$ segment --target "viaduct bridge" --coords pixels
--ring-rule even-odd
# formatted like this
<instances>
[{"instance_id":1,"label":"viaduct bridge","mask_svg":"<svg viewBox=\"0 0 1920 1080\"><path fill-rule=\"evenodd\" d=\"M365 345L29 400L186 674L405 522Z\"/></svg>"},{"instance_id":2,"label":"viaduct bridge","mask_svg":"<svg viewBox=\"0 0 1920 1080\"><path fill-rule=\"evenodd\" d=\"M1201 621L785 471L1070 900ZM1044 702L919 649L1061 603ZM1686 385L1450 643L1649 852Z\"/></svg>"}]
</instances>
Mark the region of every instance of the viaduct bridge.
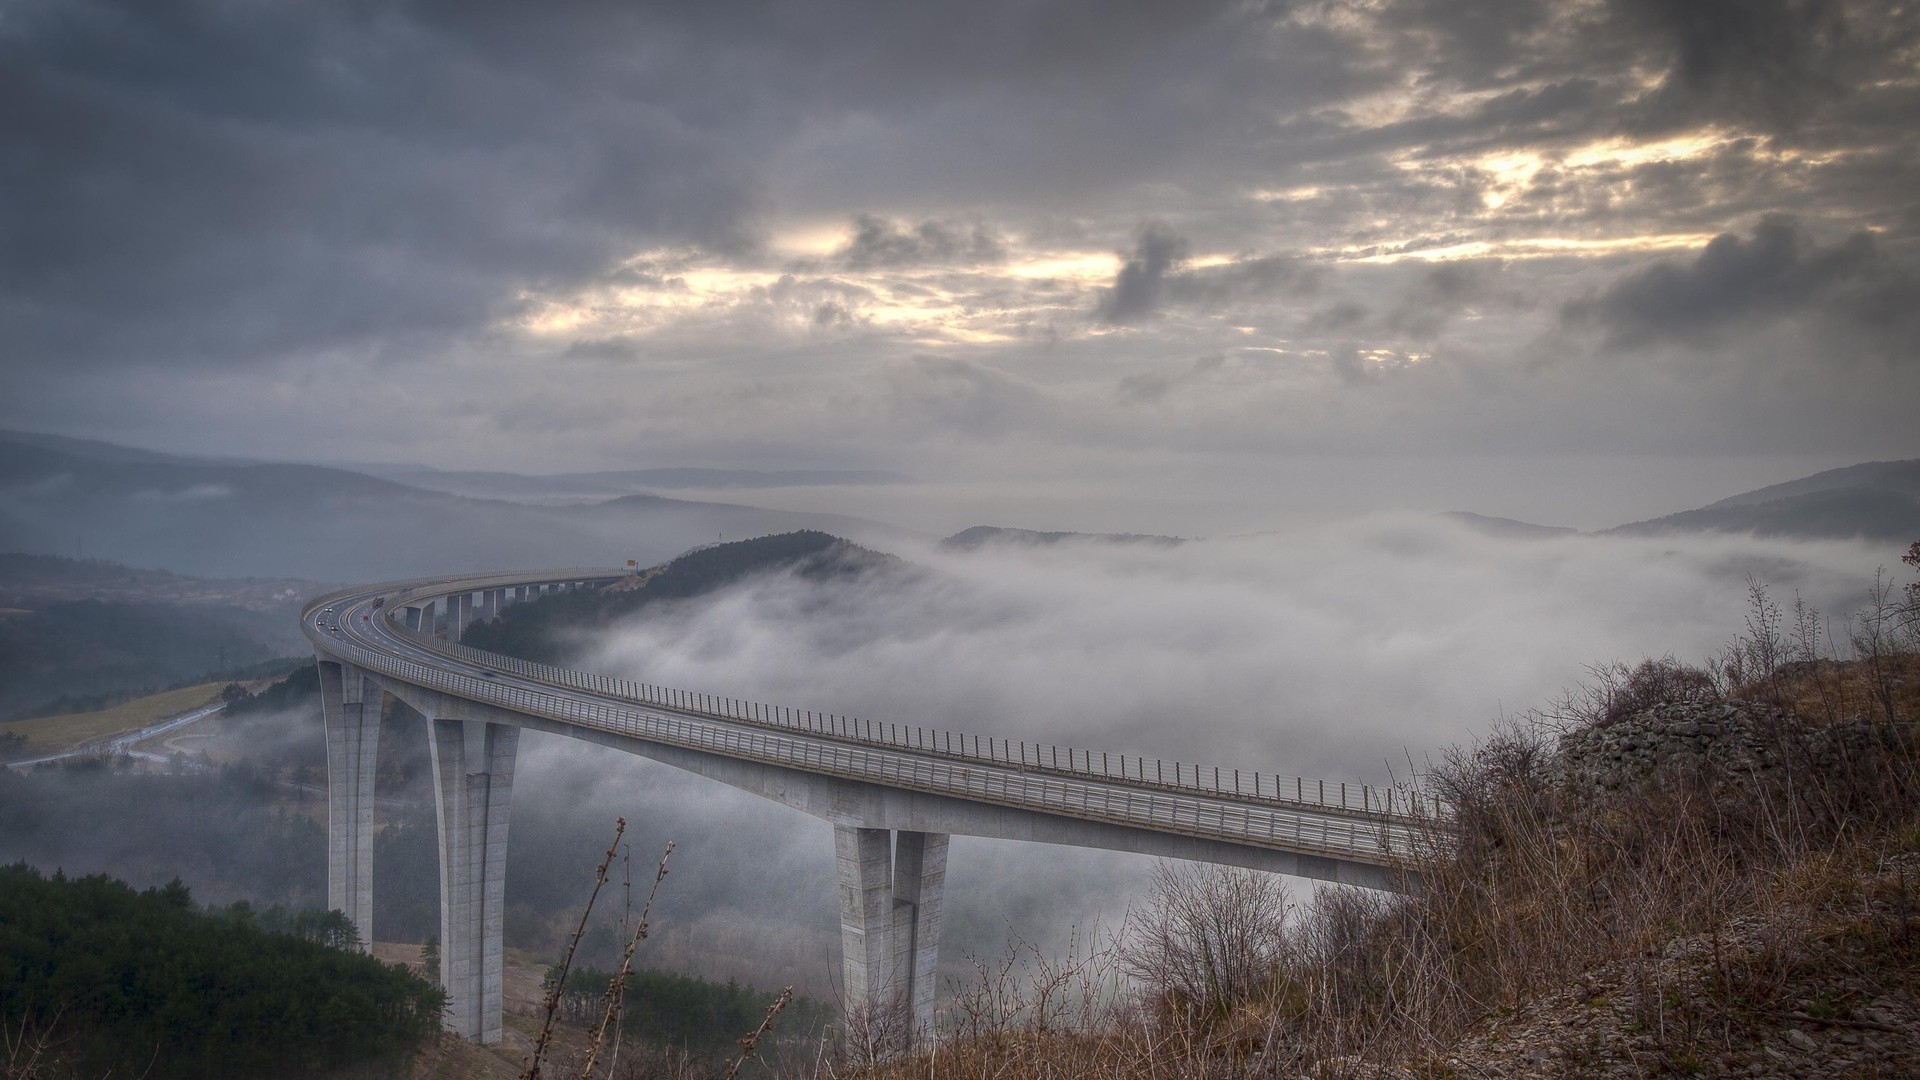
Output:
<instances>
[{"instance_id":1,"label":"viaduct bridge","mask_svg":"<svg viewBox=\"0 0 1920 1080\"><path fill-rule=\"evenodd\" d=\"M303 628L316 649L325 719L329 785L328 903L351 918L362 942L371 942L374 779L383 694L400 699L427 718L439 839L441 980L450 1000L445 1027L482 1044L502 1038L504 871L516 750L522 729L554 733L652 758L821 817L834 825L846 1006L852 1010L897 1009L920 1031L931 1027L949 835L958 834L1109 849L1239 866L1379 889L1403 888L1425 814L1401 791L878 722L632 682L491 654L459 643L471 623L541 594L600 587L626 576L624 571L564 570L408 581L343 590L314 600L303 613Z\"/></svg>"}]
</instances>

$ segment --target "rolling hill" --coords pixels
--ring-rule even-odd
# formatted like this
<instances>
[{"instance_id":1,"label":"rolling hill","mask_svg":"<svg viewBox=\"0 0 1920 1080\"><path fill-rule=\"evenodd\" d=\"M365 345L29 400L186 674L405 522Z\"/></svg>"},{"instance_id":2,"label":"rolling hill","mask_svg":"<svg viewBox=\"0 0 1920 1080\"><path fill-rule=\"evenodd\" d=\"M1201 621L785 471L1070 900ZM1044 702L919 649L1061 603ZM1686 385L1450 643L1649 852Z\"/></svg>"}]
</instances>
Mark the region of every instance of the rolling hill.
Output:
<instances>
[{"instance_id":1,"label":"rolling hill","mask_svg":"<svg viewBox=\"0 0 1920 1080\"><path fill-rule=\"evenodd\" d=\"M582 506L540 506L431 491L343 469L301 464L248 464L170 458L103 444L0 434L0 551L90 556L206 577L281 576L323 581L365 581L471 569L566 565L617 565L630 557L648 565L705 542L805 529L855 536L889 536L896 530L862 519L636 495Z\"/></svg>"}]
</instances>

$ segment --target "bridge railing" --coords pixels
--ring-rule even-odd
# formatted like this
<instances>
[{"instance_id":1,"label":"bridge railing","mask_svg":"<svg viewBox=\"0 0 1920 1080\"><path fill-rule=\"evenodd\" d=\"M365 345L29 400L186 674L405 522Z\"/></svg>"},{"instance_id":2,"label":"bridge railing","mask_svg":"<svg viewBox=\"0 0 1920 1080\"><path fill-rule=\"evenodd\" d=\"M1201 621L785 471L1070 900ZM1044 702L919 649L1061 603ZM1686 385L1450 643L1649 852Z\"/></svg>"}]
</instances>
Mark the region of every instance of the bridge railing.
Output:
<instances>
[{"instance_id":1,"label":"bridge railing","mask_svg":"<svg viewBox=\"0 0 1920 1080\"><path fill-rule=\"evenodd\" d=\"M327 652L373 672L524 714L650 741L874 783L1071 816L1378 865L1402 865L1419 853L1428 836L1418 822L1375 816L1336 816L1292 806L1212 799L1203 802L1167 792L1081 782L1071 778L1021 770L1011 762L960 761L879 751L878 747L794 737L783 731L716 727L687 716L636 710L561 694L541 692L450 672L335 639L320 641Z\"/></svg>"},{"instance_id":2,"label":"bridge railing","mask_svg":"<svg viewBox=\"0 0 1920 1080\"><path fill-rule=\"evenodd\" d=\"M1438 797L1415 789L1329 781L1113 753L889 723L692 692L549 665L485 651L407 628L389 611L389 627L426 647L459 660L501 670L533 681L683 713L989 765L1255 803L1299 807L1368 817L1441 819L1447 816Z\"/></svg>"}]
</instances>

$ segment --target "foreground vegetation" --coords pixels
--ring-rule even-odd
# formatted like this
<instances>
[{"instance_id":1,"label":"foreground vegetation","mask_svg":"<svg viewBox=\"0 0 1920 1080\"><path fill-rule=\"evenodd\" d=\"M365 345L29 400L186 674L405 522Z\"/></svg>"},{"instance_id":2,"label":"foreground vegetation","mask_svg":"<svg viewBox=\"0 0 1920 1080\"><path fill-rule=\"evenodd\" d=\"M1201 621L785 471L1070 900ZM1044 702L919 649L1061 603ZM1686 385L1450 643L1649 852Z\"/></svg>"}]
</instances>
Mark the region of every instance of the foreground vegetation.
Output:
<instances>
[{"instance_id":1,"label":"foreground vegetation","mask_svg":"<svg viewBox=\"0 0 1920 1080\"><path fill-rule=\"evenodd\" d=\"M243 905L218 912L198 911L180 882L142 892L104 876L69 879L16 865L0 869L0 1022L7 1034L0 1063L7 1077L144 1076L151 1079L329 1075L348 1067L374 1072L401 1072L417 1047L436 1037L444 995L406 971L341 948L352 943L352 930L337 913L255 913Z\"/></svg>"}]
</instances>

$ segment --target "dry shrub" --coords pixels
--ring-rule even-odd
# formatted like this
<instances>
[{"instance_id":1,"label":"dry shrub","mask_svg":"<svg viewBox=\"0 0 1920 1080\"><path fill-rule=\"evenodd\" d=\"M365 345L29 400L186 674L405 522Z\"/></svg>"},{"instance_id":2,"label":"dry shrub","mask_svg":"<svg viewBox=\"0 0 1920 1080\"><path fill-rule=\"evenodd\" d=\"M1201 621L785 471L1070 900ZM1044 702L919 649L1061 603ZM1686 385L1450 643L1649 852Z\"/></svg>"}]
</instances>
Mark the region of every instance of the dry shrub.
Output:
<instances>
[{"instance_id":1,"label":"dry shrub","mask_svg":"<svg viewBox=\"0 0 1920 1080\"><path fill-rule=\"evenodd\" d=\"M1605 725L1652 708L1678 704L1710 702L1722 697L1722 689L1713 674L1704 669L1684 664L1670 655L1659 659L1645 659L1632 669L1619 662L1590 668L1593 722Z\"/></svg>"}]
</instances>

